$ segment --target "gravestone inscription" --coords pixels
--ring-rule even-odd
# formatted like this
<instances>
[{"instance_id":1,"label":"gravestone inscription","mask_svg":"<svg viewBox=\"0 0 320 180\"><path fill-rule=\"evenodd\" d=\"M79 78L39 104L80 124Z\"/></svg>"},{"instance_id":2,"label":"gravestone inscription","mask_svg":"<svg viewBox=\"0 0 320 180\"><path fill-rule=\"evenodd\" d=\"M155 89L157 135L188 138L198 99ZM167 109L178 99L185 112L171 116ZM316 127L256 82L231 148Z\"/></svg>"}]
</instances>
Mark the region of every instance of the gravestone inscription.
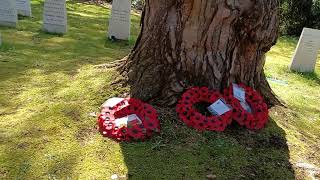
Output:
<instances>
[{"instance_id":1,"label":"gravestone inscription","mask_svg":"<svg viewBox=\"0 0 320 180\"><path fill-rule=\"evenodd\" d=\"M28 17L32 16L31 9L31 7L30 0L16 0L16 5L18 14L24 16L30 16Z\"/></svg>"},{"instance_id":2,"label":"gravestone inscription","mask_svg":"<svg viewBox=\"0 0 320 180\"><path fill-rule=\"evenodd\" d=\"M308 28L304 28L302 33L293 58L290 68L292 70L300 72L314 72L320 46L320 30L312 29Z\"/></svg>"},{"instance_id":3,"label":"gravestone inscription","mask_svg":"<svg viewBox=\"0 0 320 180\"><path fill-rule=\"evenodd\" d=\"M0 26L16 27L18 18L17 17L16 1L14 0L0 0Z\"/></svg>"},{"instance_id":4,"label":"gravestone inscription","mask_svg":"<svg viewBox=\"0 0 320 180\"><path fill-rule=\"evenodd\" d=\"M113 0L112 5L111 17L109 21L109 32L108 34L109 38L112 38L124 40L128 40L130 36L130 20L131 4L131 0Z\"/></svg>"},{"instance_id":5,"label":"gravestone inscription","mask_svg":"<svg viewBox=\"0 0 320 180\"><path fill-rule=\"evenodd\" d=\"M67 20L66 1L64 0L46 0L44 4L43 27L44 31L48 32L53 33L63 34L67 32Z\"/></svg>"}]
</instances>

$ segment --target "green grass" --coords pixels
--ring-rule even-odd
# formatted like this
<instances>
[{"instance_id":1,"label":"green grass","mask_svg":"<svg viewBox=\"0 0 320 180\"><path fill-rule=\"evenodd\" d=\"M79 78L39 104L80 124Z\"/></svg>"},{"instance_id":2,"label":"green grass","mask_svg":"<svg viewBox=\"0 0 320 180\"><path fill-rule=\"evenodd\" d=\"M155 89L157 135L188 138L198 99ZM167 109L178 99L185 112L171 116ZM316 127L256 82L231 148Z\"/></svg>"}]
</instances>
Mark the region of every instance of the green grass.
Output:
<instances>
[{"instance_id":1,"label":"green grass","mask_svg":"<svg viewBox=\"0 0 320 180\"><path fill-rule=\"evenodd\" d=\"M267 58L265 70L267 75L267 77L283 81L287 83L287 85L271 82L270 83L274 91L286 104L287 108L281 108L273 109L270 117L274 118L281 128L285 130L290 152L290 157L293 162L300 161L309 162L315 164L319 167L320 165L320 157L318 153L320 145L320 106L319 102L320 94L320 65L319 63L320 57L318 57L318 62L316 65L316 71L313 73L303 73L291 72L288 68L288 66L291 62L291 58L293 55L298 39L294 38L282 37L277 44L269 53Z\"/></svg>"},{"instance_id":2,"label":"green grass","mask_svg":"<svg viewBox=\"0 0 320 180\"><path fill-rule=\"evenodd\" d=\"M288 85L271 82L272 89L287 103L288 108L277 107L271 110L270 121L264 131L252 132L234 125L222 133L208 132L200 133L181 124L172 109L159 109L163 132L149 141L136 144L120 143L101 137L95 128L95 119L89 116L89 112L96 112L105 99L122 94L127 88L109 86L114 79L114 72L109 70L99 70L92 66L119 59L128 54L133 46L139 32L139 15L132 15L132 34L129 42L112 43L106 40L107 22L110 10L104 7L68 2L68 33L63 36L47 34L41 31L43 1L32 0L34 18L21 18L17 29L0 27L4 45L0 49L0 179L109 179L112 174L125 175L131 179L205 179L207 174L214 174L219 179L283 179L306 178L305 173L294 166L297 161L308 162L320 166L319 148L320 140L320 109L318 101L320 97L319 63L314 74L291 73L287 68L297 40L290 38L281 38L277 44L268 55L265 70L268 77L288 82Z\"/></svg>"}]
</instances>

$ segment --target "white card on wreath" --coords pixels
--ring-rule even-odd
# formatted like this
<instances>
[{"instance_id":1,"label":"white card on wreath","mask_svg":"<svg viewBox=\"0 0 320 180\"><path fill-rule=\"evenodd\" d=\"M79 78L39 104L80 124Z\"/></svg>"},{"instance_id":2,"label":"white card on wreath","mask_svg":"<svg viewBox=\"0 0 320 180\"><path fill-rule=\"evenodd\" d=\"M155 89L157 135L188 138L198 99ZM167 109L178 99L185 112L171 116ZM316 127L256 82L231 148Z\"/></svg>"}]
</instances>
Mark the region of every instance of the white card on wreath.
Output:
<instances>
[{"instance_id":1,"label":"white card on wreath","mask_svg":"<svg viewBox=\"0 0 320 180\"><path fill-rule=\"evenodd\" d=\"M242 102L245 102L246 101L245 94L245 90L237 85L238 84L233 84L233 94L235 98Z\"/></svg>"},{"instance_id":2,"label":"white card on wreath","mask_svg":"<svg viewBox=\"0 0 320 180\"><path fill-rule=\"evenodd\" d=\"M127 127L129 125L133 125L131 126L138 124L142 124L142 122L140 118L135 114L132 114L121 118L115 119L114 124L115 122L115 126L121 127L125 127L123 126Z\"/></svg>"},{"instance_id":3,"label":"white card on wreath","mask_svg":"<svg viewBox=\"0 0 320 180\"><path fill-rule=\"evenodd\" d=\"M209 112L213 114L214 115L218 115L220 116L231 110L231 108L221 99L218 100L207 108Z\"/></svg>"},{"instance_id":4,"label":"white card on wreath","mask_svg":"<svg viewBox=\"0 0 320 180\"><path fill-rule=\"evenodd\" d=\"M242 106L247 112L252 113L252 109L251 108L247 102L244 102L240 101L241 106Z\"/></svg>"}]
</instances>

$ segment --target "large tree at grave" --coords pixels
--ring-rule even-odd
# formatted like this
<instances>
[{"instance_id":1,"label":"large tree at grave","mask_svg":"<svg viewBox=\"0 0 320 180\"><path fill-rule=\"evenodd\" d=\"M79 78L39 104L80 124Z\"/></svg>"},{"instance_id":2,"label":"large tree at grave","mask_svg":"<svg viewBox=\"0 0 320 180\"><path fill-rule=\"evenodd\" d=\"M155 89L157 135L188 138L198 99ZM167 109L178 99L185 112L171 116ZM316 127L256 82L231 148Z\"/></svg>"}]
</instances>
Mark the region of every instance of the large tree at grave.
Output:
<instances>
[{"instance_id":1,"label":"large tree at grave","mask_svg":"<svg viewBox=\"0 0 320 180\"><path fill-rule=\"evenodd\" d=\"M142 30L133 50L122 67L121 72L128 76L132 96L143 100L171 104L175 103L180 94L189 86L198 85L220 90L233 82L242 82L259 90L270 104L277 102L266 80L263 69L265 61L265 53L275 44L278 33L279 16L278 9L278 0L147 0L142 18Z\"/></svg>"}]
</instances>

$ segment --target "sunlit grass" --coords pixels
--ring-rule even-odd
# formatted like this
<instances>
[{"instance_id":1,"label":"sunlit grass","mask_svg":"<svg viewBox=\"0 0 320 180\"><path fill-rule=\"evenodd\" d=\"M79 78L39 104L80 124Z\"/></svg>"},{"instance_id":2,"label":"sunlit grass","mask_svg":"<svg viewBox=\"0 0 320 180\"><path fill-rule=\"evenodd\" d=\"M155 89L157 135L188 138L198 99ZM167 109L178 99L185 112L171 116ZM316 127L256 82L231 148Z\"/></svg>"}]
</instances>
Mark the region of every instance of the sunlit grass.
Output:
<instances>
[{"instance_id":1,"label":"sunlit grass","mask_svg":"<svg viewBox=\"0 0 320 180\"><path fill-rule=\"evenodd\" d=\"M319 146L320 128L320 106L319 102L320 94L320 74L319 57L316 67L316 71L313 73L299 73L290 71L288 66L290 65L298 39L296 38L292 38L282 37L268 55L265 71L268 77L289 83L287 85L271 82L270 83L275 93L285 102L288 107L287 109L283 109L284 112L277 113L276 110L271 116L279 120L279 124L286 130L288 142L292 143L291 149L292 147L291 155L298 160L312 159L313 162L320 165L320 157L313 154Z\"/></svg>"},{"instance_id":2,"label":"sunlit grass","mask_svg":"<svg viewBox=\"0 0 320 180\"><path fill-rule=\"evenodd\" d=\"M32 0L34 18L20 18L17 29L0 27L4 45L0 49L0 179L110 179L111 174L126 175L131 179L204 179L207 174L214 174L220 179L237 179L241 178L262 179L288 179L305 176L300 171L292 172L291 165L300 160L320 165L320 158L316 154L319 144L319 85L319 67L314 74L302 74L289 72L288 67L297 39L281 38L277 44L268 55L265 69L268 77L288 82L288 86L271 82L272 87L278 96L285 101L288 108L276 108L272 110L270 122L266 129L255 133L234 125L223 133L206 132L200 133L181 124L172 110L161 110L162 134L147 142L134 144L120 143L101 137L95 128L95 118L90 117L89 113L98 111L101 104L105 99L122 94L127 88L110 86L116 72L109 70L100 70L92 66L112 61L123 57L129 53L138 35L139 27L139 15L132 14L132 34L129 42L112 43L106 39L108 19L111 9L68 1L68 33L62 36L48 34L41 32L43 1Z\"/></svg>"}]
</instances>

